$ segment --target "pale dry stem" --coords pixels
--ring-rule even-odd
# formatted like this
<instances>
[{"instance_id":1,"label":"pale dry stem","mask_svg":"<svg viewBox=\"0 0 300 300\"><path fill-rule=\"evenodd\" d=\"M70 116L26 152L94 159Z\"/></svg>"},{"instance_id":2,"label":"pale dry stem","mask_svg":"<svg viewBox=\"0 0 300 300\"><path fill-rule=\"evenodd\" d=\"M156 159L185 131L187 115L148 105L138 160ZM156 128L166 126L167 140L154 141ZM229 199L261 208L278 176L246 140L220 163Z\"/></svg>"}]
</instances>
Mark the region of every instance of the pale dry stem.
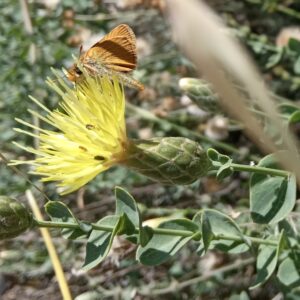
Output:
<instances>
[{"instance_id":1,"label":"pale dry stem","mask_svg":"<svg viewBox=\"0 0 300 300\"><path fill-rule=\"evenodd\" d=\"M246 91L253 104L259 107L268 116L275 131L283 137L283 147L287 152L277 154L282 165L288 170L296 173L298 180L300 184L300 162L298 159L298 143L292 135L283 130L282 122L278 115L274 101L265 85L262 77L246 51L233 36L229 34L219 17L203 2L194 0L185 1L177 0L169 0L168 3L170 22L176 39L178 43L195 65L200 74L214 85L215 90L222 96L221 103L224 109L235 118L244 124L246 133L260 148L265 153L271 153L279 150L272 138L265 133L261 124L253 113L249 111L244 96L240 93L236 87L235 82L241 84Z\"/></svg>"}]
</instances>

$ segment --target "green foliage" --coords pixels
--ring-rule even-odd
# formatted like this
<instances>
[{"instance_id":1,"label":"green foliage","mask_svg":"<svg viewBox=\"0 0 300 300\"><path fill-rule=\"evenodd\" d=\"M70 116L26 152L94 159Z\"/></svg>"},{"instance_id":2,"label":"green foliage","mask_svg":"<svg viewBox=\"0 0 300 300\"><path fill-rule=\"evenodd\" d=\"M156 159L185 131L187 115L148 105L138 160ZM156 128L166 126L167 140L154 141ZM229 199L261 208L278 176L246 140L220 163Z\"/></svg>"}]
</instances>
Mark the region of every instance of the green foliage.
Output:
<instances>
[{"instance_id":1,"label":"green foliage","mask_svg":"<svg viewBox=\"0 0 300 300\"><path fill-rule=\"evenodd\" d=\"M258 250L257 262L256 263L257 272L257 276L255 281L251 288L252 289L254 289L260 286L268 280L274 272L277 265L279 256L281 251L283 247L283 231L280 235L277 247L275 247L267 245L261 245Z\"/></svg>"},{"instance_id":2,"label":"green foliage","mask_svg":"<svg viewBox=\"0 0 300 300\"><path fill-rule=\"evenodd\" d=\"M45 209L51 220L48 225L60 229L63 237L75 242L57 243L62 261L69 262L74 269L72 260L83 242L87 241L84 269L89 270L102 262L112 250L113 241L120 235L137 246L137 260L147 266L158 266L155 278L145 276L147 280L167 285L169 278L175 278L179 283L186 278L214 273L198 270L198 258L191 257L196 248L199 255L207 255L199 262L203 262L212 253L232 265L231 259L242 262L252 255L256 260L256 279L252 285L254 292L245 289L244 282L239 286L239 278L234 277L239 266L226 273L221 271L193 285L186 295L214 299L249 299L253 297L272 298L268 293L281 291L286 299L299 299L300 271L299 244L299 205L295 207L296 193L295 179L292 174L287 178L269 173L254 173L257 167L267 168L272 172L280 169L273 156L264 157L257 166L251 166L253 174L250 180L250 214L248 208L248 179L245 168L241 169L233 162L245 159L245 167L249 165L247 154L224 155L210 148L207 153L213 165L209 174L217 176L222 191L215 194L208 189L206 179L190 187L170 188L154 185L150 193L147 179L125 168L115 168L99 176L88 187L85 196L86 204L101 209L87 212L80 211L80 216L98 220L94 223L80 220L72 211L76 203L71 196L64 201L70 204L70 209L65 203L52 201L46 204ZM26 110L34 105L27 99L29 93L50 107L57 107L57 98L45 87L44 80L50 74L49 67L67 67L72 63L71 52L78 54L78 46L72 49L68 44L68 38L83 29L104 33L117 24L130 22L136 26L138 37L145 31L148 37L155 36L154 55L140 59L139 68L137 75L155 91L155 102L140 101L139 95L129 91L129 100L151 110L167 97L179 98L181 94L176 84L181 76L195 76L193 68L186 58L179 56L172 42L164 40L164 35L170 35L161 21L157 22L155 10L118 10L116 3L112 5L117 14L102 14L104 8L95 1L79 2L74 6L74 1L60 1L56 10L43 9L43 1L28 2L34 31L32 35L26 32L19 0L3 0L0 5L1 37L0 112L1 150L8 154L8 158L14 158L22 153L12 147L11 141L17 139L27 145L32 145L32 138L18 135L11 129L16 126L15 117L30 121ZM300 95L300 42L292 37L287 45L280 47L275 45L276 36L280 29L298 23L300 6L294 1L263 1L216 1L216 6L236 34L247 46L274 92L297 101ZM52 270L46 251L38 238L33 242L30 231L28 242L26 236L4 245L2 259L10 253L11 257L3 263L4 278L10 271L14 278L19 273L25 278L34 278L33 273L49 278ZM141 275L152 272L131 270L132 257L119 263L128 273L123 276L126 285L121 294L118 290L123 280L101 273L102 277L108 276L108 290L102 289L104 281L95 284L89 273L86 277L94 290L87 297L101 298L120 297L130 300L143 283ZM179 135L198 139L198 130L202 125L197 117L181 117L176 110L162 119L160 126L141 120L139 125L151 127L157 136ZM194 102L210 113L220 113L218 102L221 95L217 95L210 84L200 79L189 78L185 87L179 86ZM143 225L143 218L133 197L122 188L115 188L116 208L114 214L103 217L111 207L107 201L95 206L98 201L117 185L125 186L137 194L141 202L153 205L154 209L144 209L147 216L171 214L171 219L162 223L156 228ZM300 110L297 105L273 95L278 104L282 125L285 130L293 129L298 134ZM24 178L11 173L9 169L1 168L0 194L22 195L28 186ZM230 134L228 141L238 147L248 148L250 155L256 150L237 130ZM65 9L74 7L76 24L73 28L64 28L62 20ZM275 132L267 116L260 116L267 133L276 139L277 144L281 145L281 137ZM51 199L57 198L53 186L46 187ZM35 61L30 60L30 50L33 44L36 50ZM159 73L166 73L170 77L165 84ZM246 279L251 272L243 273L239 271L237 275ZM172 298L180 299L181 294L175 292ZM139 133L133 130L130 135L137 137ZM172 118L175 124L162 121ZM0 231L5 230L6 222L1 225ZM153 297L152 290L153 284L147 296ZM15 229L23 224L17 221ZM208 141L204 148L212 146ZM178 289L169 289L169 294ZM232 172L243 171L242 175ZM227 193L227 186L233 184ZM13 234L19 235L24 229ZM88 21L82 21L85 16ZM180 74L180 68L185 70Z\"/></svg>"},{"instance_id":3,"label":"green foliage","mask_svg":"<svg viewBox=\"0 0 300 300\"><path fill-rule=\"evenodd\" d=\"M250 182L250 205L251 215L254 222L262 224L276 223L287 217L294 207L296 199L296 181L294 176L292 175L288 178L277 177L264 174L253 173ZM268 155L259 162L258 167L277 168L276 157L275 155Z\"/></svg>"},{"instance_id":4,"label":"green foliage","mask_svg":"<svg viewBox=\"0 0 300 300\"><path fill-rule=\"evenodd\" d=\"M52 202L48 202L45 206L45 210L48 215L51 219L52 221L57 222L62 222L77 225L77 227L73 228L65 228L62 230L62 234L64 238L71 239L77 239L81 237L87 237L91 229L88 225L84 226L84 224L78 221L71 211L64 203L57 201L50 201Z\"/></svg>"},{"instance_id":5,"label":"green foliage","mask_svg":"<svg viewBox=\"0 0 300 300\"><path fill-rule=\"evenodd\" d=\"M140 246L137 251L137 258L143 265L153 266L161 264L169 259L173 256L186 244L193 238L193 233L196 233L199 227L194 223L187 219L176 219L161 223L158 227L158 229L170 229L170 232L175 231L184 231L191 234L188 236L178 236L171 234L166 233L160 234L161 231L155 232L152 237L149 241L145 246Z\"/></svg>"},{"instance_id":6,"label":"green foliage","mask_svg":"<svg viewBox=\"0 0 300 300\"><path fill-rule=\"evenodd\" d=\"M213 163L214 167L218 167L217 174L216 174L218 179L221 180L232 175L233 171L232 164L232 160L229 156L221 154L214 149L210 148L207 150L207 154L209 158Z\"/></svg>"},{"instance_id":7,"label":"green foliage","mask_svg":"<svg viewBox=\"0 0 300 300\"><path fill-rule=\"evenodd\" d=\"M251 245L251 243L243 234L241 230L237 224L233 220L227 216L215 210L206 209L195 215L193 220L196 221L201 222L201 226L202 238L204 246L205 251L213 248L221 250L226 252L233 253L238 253L243 252L248 250ZM228 240L221 237L236 237L236 241L234 238Z\"/></svg>"},{"instance_id":8,"label":"green foliage","mask_svg":"<svg viewBox=\"0 0 300 300\"><path fill-rule=\"evenodd\" d=\"M122 222L122 217L118 216L107 216L97 222L96 225L106 227L113 227L112 232L102 231L97 229L92 230L87 242L86 250L86 254L85 261L83 267L85 270L89 270L99 264L108 254L113 242L114 238L120 229Z\"/></svg>"},{"instance_id":9,"label":"green foliage","mask_svg":"<svg viewBox=\"0 0 300 300\"><path fill-rule=\"evenodd\" d=\"M116 204L116 210L114 215L106 216L95 223L88 223L79 221L64 203L51 201L46 204L45 209L53 222L53 226L71 229L68 233L63 230L64 238L75 239L81 238L85 235L87 239L85 263L82 267L86 270L93 268L103 261L109 253L116 236L123 235L126 239L139 245L136 252L136 259L145 265L150 266L159 265L171 259L189 242L195 243L198 248L198 254L202 255L209 250L217 250L226 253L236 254L248 252L257 253L256 267L257 271L256 279L251 288L255 289L269 280L279 264L277 278L284 287L293 287L300 281L300 276L298 272L299 258L298 254L299 245L295 240L295 232L287 221L279 222L281 231L280 235L269 235L265 237L253 237L245 233L237 222L228 216L216 210L210 209L204 209L195 214L192 220L185 218L177 218L173 217L160 223L158 227L143 226L137 203L131 195L123 189L118 186L115 190ZM210 157L217 157L215 152L211 150ZM288 270L292 270L287 277Z\"/></svg>"},{"instance_id":10,"label":"green foliage","mask_svg":"<svg viewBox=\"0 0 300 300\"><path fill-rule=\"evenodd\" d=\"M278 268L277 277L280 282L285 288L290 289L297 287L299 287L300 281L300 275L299 271L300 267L299 254L294 253L296 254L287 257L281 262ZM296 255L297 257L294 256Z\"/></svg>"}]
</instances>

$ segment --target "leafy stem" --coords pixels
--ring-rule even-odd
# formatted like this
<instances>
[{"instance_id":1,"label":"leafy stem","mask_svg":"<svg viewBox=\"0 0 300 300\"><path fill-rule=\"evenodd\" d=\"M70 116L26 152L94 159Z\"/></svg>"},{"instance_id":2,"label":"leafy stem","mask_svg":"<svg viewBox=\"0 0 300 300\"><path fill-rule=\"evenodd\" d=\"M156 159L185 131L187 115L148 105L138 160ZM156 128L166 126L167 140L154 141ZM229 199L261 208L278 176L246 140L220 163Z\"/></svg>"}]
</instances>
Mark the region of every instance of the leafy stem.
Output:
<instances>
[{"instance_id":1,"label":"leafy stem","mask_svg":"<svg viewBox=\"0 0 300 300\"><path fill-rule=\"evenodd\" d=\"M267 240L260 238L255 237L247 236L243 240L240 236L228 235L224 235L220 234L218 235L214 235L214 240L229 240L243 243L245 239L250 240L251 243L256 244L261 244L275 247L279 244L277 240ZM173 236L188 237L192 237L198 240L202 235L200 231L196 232L185 230L181 230L161 228L151 228L154 234ZM76 229L80 229L80 225L75 223L61 222L34 220L34 224L36 227L57 228L63 229L65 228ZM107 232L114 232L114 226L100 226L94 223L88 225L90 225L93 230L97 230ZM137 226L135 229L135 234L139 234L139 229Z\"/></svg>"},{"instance_id":2,"label":"leafy stem","mask_svg":"<svg viewBox=\"0 0 300 300\"><path fill-rule=\"evenodd\" d=\"M289 177L291 173L287 171L271 168L261 167L257 166L245 165L233 163L231 163L227 166L231 168L232 168L233 171L239 171L257 173L267 175L284 177L285 178L289 178ZM216 161L212 161L213 167L214 168L217 170L224 165L220 162Z\"/></svg>"}]
</instances>

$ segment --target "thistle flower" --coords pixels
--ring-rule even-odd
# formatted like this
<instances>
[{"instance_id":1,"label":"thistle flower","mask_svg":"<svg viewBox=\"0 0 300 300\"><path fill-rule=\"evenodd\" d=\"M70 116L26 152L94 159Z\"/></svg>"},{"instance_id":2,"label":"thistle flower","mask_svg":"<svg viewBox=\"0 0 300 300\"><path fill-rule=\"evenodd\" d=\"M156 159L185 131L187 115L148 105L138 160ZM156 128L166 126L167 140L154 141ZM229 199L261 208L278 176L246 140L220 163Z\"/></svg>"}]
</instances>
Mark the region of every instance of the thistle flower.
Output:
<instances>
[{"instance_id":1,"label":"thistle flower","mask_svg":"<svg viewBox=\"0 0 300 300\"><path fill-rule=\"evenodd\" d=\"M37 134L17 128L14 130L38 138L40 142L39 150L14 143L19 147L37 156L34 160L26 161L12 161L12 164L29 164L34 166L33 174L44 176L41 181L57 181L59 186L63 187L61 194L66 194L76 190L91 180L98 174L118 163L164 184L188 184L205 175L211 166L211 162L202 148L198 143L185 138L176 137L172 138L157 138L149 140L129 140L126 135L125 118L125 103L124 90L117 77L111 79L107 77L95 78L86 74L84 82L72 89L57 75L59 84L48 80L48 84L60 95L62 99L57 110L51 111L34 98L30 98L47 113L45 117L35 111L29 110L31 114L54 127L56 130L48 130L37 127L27 122L17 119L18 122L40 132Z\"/></svg>"},{"instance_id":2,"label":"thistle flower","mask_svg":"<svg viewBox=\"0 0 300 300\"><path fill-rule=\"evenodd\" d=\"M51 111L37 100L31 97L31 99L47 113L46 118L35 111L29 110L30 113L58 130L45 130L17 118L18 122L40 132L39 135L18 128L14 130L37 138L41 142L38 150L15 143L18 147L36 155L36 159L29 161L12 161L12 164L29 164L34 166L33 174L44 176L42 181L57 181L59 186L63 187L62 195L76 190L91 180L98 174L109 168L124 159L124 154L126 153L127 141L125 122L125 100L123 87L119 83L117 78L110 79L106 76L99 79L87 76L86 81L72 89L57 75L58 83L50 80L46 82L61 96L62 100L59 104L59 109Z\"/></svg>"}]
</instances>

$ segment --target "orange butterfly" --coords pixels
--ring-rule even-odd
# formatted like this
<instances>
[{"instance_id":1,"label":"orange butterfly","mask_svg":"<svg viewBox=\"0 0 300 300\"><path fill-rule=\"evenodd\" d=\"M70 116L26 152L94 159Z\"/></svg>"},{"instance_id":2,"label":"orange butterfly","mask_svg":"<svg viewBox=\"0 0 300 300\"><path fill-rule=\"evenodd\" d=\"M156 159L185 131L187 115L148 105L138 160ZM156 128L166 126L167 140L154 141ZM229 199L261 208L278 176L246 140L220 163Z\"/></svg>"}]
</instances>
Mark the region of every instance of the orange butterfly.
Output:
<instances>
[{"instance_id":1,"label":"orange butterfly","mask_svg":"<svg viewBox=\"0 0 300 300\"><path fill-rule=\"evenodd\" d=\"M83 68L92 76L99 76L106 75L111 76L116 75L128 86L137 88L141 90L144 88L142 84L128 75L128 73L134 70L137 64L136 43L135 35L130 27L124 23L115 28L89 49L85 53L81 54L79 60ZM73 82L80 82L83 78L83 73L75 63L67 72L68 79Z\"/></svg>"}]
</instances>

